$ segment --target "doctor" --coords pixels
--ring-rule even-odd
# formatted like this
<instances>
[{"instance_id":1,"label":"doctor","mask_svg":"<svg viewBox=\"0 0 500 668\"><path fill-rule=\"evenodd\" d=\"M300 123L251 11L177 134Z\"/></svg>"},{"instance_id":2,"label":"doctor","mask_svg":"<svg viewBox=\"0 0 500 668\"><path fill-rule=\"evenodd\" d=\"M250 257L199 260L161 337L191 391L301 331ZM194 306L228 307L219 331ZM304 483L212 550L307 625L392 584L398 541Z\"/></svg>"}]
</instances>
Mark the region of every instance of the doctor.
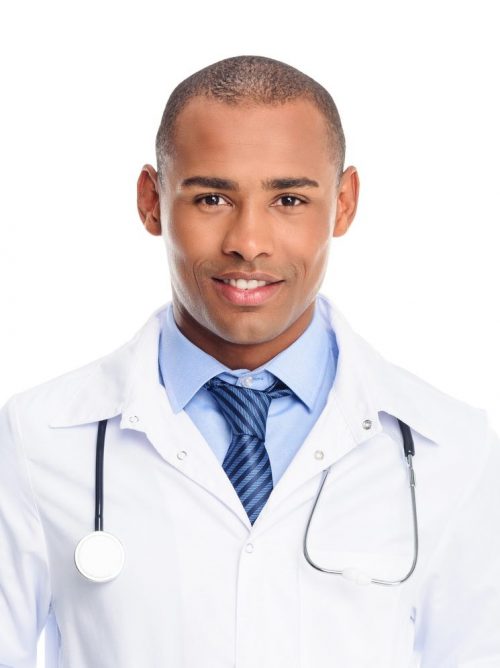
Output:
<instances>
[{"instance_id":1,"label":"doctor","mask_svg":"<svg viewBox=\"0 0 500 668\"><path fill-rule=\"evenodd\" d=\"M128 343L100 360L11 398L0 414L0 666L34 668L38 634L46 626L48 668L402 668L499 668L500 660L500 446L484 412L451 398L383 358L351 328L334 304L318 294L327 265L331 239L347 233L355 215L359 185L356 168L344 168L344 137L335 105L324 87L290 66L264 57L242 56L217 62L184 80L170 96L157 137L157 170L146 164L138 179L138 210L146 230L166 241L173 301L157 310ZM97 503L100 527L120 545L118 572L101 581L84 576L101 564L78 561L74 548L95 528L96 438L104 426L102 497ZM415 447L416 518L410 491L411 478L403 447L402 423L408 427Z\"/></svg>"}]
</instances>

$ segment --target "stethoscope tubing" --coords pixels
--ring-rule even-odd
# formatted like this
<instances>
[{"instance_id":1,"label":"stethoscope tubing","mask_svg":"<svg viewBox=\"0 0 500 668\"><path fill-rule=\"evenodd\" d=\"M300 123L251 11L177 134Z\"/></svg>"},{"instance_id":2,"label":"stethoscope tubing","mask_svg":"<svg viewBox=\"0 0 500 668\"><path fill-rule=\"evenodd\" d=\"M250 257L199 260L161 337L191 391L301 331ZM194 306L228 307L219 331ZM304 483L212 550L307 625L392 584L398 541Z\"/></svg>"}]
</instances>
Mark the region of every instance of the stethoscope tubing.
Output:
<instances>
[{"instance_id":1,"label":"stethoscope tubing","mask_svg":"<svg viewBox=\"0 0 500 668\"><path fill-rule=\"evenodd\" d=\"M125 561L125 552L123 546L117 537L104 530L103 521L103 507L104 491L103 487L104 473L104 450L107 419L99 421L96 448L95 475L95 504L94 531L82 537L75 548L74 559L76 568L88 581L99 583L106 583L115 579L123 569Z\"/></svg>"},{"instance_id":2,"label":"stethoscope tubing","mask_svg":"<svg viewBox=\"0 0 500 668\"><path fill-rule=\"evenodd\" d=\"M95 480L95 514L94 525L95 531L103 531L103 501L104 497L103 482L104 456L105 437L107 424L107 419L99 421L96 449Z\"/></svg>"},{"instance_id":3,"label":"stethoscope tubing","mask_svg":"<svg viewBox=\"0 0 500 668\"><path fill-rule=\"evenodd\" d=\"M397 418L402 435L404 453L408 467L410 495L411 499L413 534L413 559L409 570L404 577L394 580L388 580L367 576L354 569L331 569L318 565L311 557L308 548L308 536L313 517L327 478L331 470L331 466L324 470L316 496L307 521L303 539L303 554L308 564L316 570L324 573L343 576L349 579L355 579L358 574L358 584L378 584L384 586L398 586L408 580L415 570L418 559L419 542L415 487L416 483L412 460L415 453L414 443L410 427Z\"/></svg>"}]
</instances>

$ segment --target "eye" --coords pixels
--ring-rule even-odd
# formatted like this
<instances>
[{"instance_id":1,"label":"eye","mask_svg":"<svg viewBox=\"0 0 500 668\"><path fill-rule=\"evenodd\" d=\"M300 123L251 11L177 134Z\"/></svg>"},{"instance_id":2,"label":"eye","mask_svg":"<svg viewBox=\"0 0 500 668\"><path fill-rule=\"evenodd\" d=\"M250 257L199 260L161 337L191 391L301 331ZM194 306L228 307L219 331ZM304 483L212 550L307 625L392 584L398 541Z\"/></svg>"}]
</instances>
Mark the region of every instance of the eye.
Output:
<instances>
[{"instance_id":1,"label":"eye","mask_svg":"<svg viewBox=\"0 0 500 668\"><path fill-rule=\"evenodd\" d=\"M220 195L212 193L209 193L196 198L195 199L195 203L200 204L206 207L216 208L222 204L228 204L227 200Z\"/></svg>"},{"instance_id":2,"label":"eye","mask_svg":"<svg viewBox=\"0 0 500 668\"><path fill-rule=\"evenodd\" d=\"M277 202L281 201L283 203L279 206L291 207L295 207L306 203L304 200L294 195L283 195L278 198Z\"/></svg>"}]
</instances>

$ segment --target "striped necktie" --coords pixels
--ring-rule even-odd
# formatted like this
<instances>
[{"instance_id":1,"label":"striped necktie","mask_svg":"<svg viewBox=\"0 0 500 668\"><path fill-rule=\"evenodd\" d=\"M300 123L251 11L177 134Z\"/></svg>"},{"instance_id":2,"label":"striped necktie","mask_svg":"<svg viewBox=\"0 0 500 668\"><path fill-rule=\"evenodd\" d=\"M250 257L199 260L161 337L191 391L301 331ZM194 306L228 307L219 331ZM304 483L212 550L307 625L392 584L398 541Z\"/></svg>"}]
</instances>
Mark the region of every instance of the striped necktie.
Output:
<instances>
[{"instance_id":1,"label":"striped necktie","mask_svg":"<svg viewBox=\"0 0 500 668\"><path fill-rule=\"evenodd\" d=\"M232 432L232 439L222 465L239 496L251 523L254 523L273 489L272 473L269 458L265 446L266 423L269 409L272 399L291 395L292 391L278 379L267 390L255 390L228 383L216 377L205 383L206 389L212 393Z\"/></svg>"}]
</instances>

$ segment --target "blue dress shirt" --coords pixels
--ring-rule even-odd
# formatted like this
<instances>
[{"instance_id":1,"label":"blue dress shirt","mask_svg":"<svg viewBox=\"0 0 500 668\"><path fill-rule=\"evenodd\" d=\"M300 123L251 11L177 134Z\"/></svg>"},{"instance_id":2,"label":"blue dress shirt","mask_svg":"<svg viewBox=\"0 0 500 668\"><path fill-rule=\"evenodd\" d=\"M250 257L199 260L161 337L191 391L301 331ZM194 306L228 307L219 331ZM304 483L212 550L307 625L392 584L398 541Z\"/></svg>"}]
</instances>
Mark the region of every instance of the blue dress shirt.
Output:
<instances>
[{"instance_id":1,"label":"blue dress shirt","mask_svg":"<svg viewBox=\"0 0 500 668\"><path fill-rule=\"evenodd\" d=\"M247 369L231 370L188 340L180 331L175 322L171 304L162 314L159 348L159 374L174 413L184 410L201 433L221 464L230 445L231 431L214 398L203 386L207 381L216 376L228 382L259 390L266 389L279 377L295 394L271 401L266 430L266 447L269 457L275 485L290 463L318 418L324 407L335 377L338 354L338 349L334 333L316 308L308 327L294 343L259 368L251 371Z\"/></svg>"}]
</instances>

